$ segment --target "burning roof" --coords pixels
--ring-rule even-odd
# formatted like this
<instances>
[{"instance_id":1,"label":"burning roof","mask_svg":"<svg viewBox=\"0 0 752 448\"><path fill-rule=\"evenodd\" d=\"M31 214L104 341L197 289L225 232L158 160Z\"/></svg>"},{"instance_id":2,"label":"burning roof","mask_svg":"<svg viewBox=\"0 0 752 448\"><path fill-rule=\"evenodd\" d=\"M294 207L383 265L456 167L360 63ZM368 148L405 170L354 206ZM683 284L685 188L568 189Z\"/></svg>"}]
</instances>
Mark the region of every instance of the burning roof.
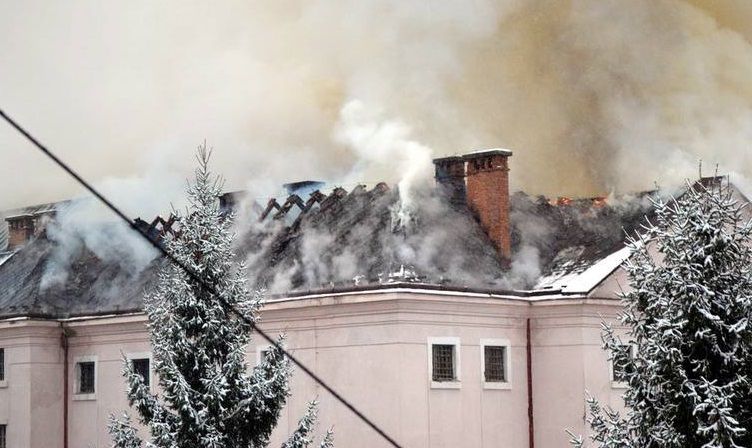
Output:
<instances>
[{"instance_id":1,"label":"burning roof","mask_svg":"<svg viewBox=\"0 0 752 448\"><path fill-rule=\"evenodd\" d=\"M328 196L316 191L304 202L296 196L290 196L284 204L296 204L294 209L284 206L274 213L268 213L268 205L259 217L261 223L252 227L241 236L241 252L257 282L277 292L300 288L313 289L325 286L359 283L376 283L386 281L400 271L414 280L443 284L447 283L492 285L499 280L502 268L495 249L468 210L450 206L442 197L434 193L422 196L410 216L410 223L399 222L395 212L400 205L398 192L390 189L383 183L369 190L362 186L357 186L349 192L337 187Z\"/></svg>"},{"instance_id":2,"label":"burning roof","mask_svg":"<svg viewBox=\"0 0 752 448\"><path fill-rule=\"evenodd\" d=\"M507 290L551 287L557 279L579 272L623 246L624 230L635 229L650 210L647 193L629 198L559 201L517 193L510 198L513 256L511 267L507 268L475 216L466 206L451 201L437 190L421 195L408 223L396 223L395 210L399 205L399 193L383 184L370 188L358 186L349 191L337 187L327 194L314 190L304 199L294 194L282 201L274 201L279 207L248 207L245 214L236 216L239 257L248 263L251 280L276 292L330 288L355 288L406 282L457 289ZM0 265L0 308L2 315L37 315L60 316L139 310L144 289L152 282L161 260L157 259L142 271L130 272L84 248L70 263L65 281L44 285L44 275L57 243L42 236L33 240ZM515 278L515 264L532 248L535 253L538 270L533 278ZM175 230L175 221L156 219L151 223L138 221L158 239L163 232ZM222 199L227 211L240 210L239 203L227 205L232 194Z\"/></svg>"},{"instance_id":3,"label":"burning roof","mask_svg":"<svg viewBox=\"0 0 752 448\"><path fill-rule=\"evenodd\" d=\"M523 193L516 193L511 199L512 240L516 254L524 253L526 248L534 250L540 270L533 278L528 279L528 287L535 289L561 288L565 279L570 279L624 247L627 234L634 235L654 212L651 199L657 195L657 191L647 191L642 193L615 197L599 197L575 199L569 198L558 198L554 201L544 197L531 197Z\"/></svg>"},{"instance_id":4,"label":"burning roof","mask_svg":"<svg viewBox=\"0 0 752 448\"><path fill-rule=\"evenodd\" d=\"M130 273L116 263L104 261L87 249L82 252L68 265L65 281L46 283L45 278L57 244L46 238L39 238L26 245L0 266L0 315L7 316L21 315L34 316L67 316L81 314L95 314L128 310L134 311L140 309L144 289L154 278L156 272L153 267L137 273Z\"/></svg>"},{"instance_id":5,"label":"burning roof","mask_svg":"<svg viewBox=\"0 0 752 448\"><path fill-rule=\"evenodd\" d=\"M398 191L381 182L370 188L360 184L348 191L340 187L325 191L323 182L307 181L285 184L289 196L259 205L245 192L223 194L219 202L220 213L235 223L237 257L247 266L250 283L277 294L326 289L370 288L397 283L424 287L520 294L562 292L578 283L577 293L586 294L623 262L625 234L635 232L653 212L652 192L618 197L600 197L581 199L532 197L522 193L508 194L509 150L493 149L435 160L437 188L411 190L406 202ZM144 289L150 285L161 262L153 250L123 225L71 221L65 212L54 221L49 239L41 217L54 216L55 205L26 211L17 219L9 219L11 251L0 254L0 315L24 314L57 316L139 310ZM180 238L179 220L156 218L149 222L137 218L134 225L155 242L169 235Z\"/></svg>"}]
</instances>

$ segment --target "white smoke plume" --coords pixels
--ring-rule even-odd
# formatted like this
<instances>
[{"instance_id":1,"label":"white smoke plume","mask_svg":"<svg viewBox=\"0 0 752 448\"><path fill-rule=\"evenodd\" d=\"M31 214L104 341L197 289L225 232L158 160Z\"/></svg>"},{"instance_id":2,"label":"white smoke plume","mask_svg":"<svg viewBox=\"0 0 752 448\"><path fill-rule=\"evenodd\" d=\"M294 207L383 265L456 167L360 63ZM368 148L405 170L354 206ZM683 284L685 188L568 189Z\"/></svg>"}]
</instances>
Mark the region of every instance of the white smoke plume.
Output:
<instances>
[{"instance_id":1,"label":"white smoke plume","mask_svg":"<svg viewBox=\"0 0 752 448\"><path fill-rule=\"evenodd\" d=\"M677 184L696 173L698 158L741 180L752 175L752 24L752 6L744 0L531 0L494 0L409 2L394 0L239 2L218 5L174 0L160 3L137 1L120 4L27 2L8 4L0 18L0 104L133 215L149 219L183 197L183 179L190 176L195 146L205 139L215 148L214 169L228 178L227 189L246 189L261 202L277 192L281 183L312 178L346 186L383 181L398 186L402 201L394 213L397 223L409 223L414 191L430 183L431 157L490 147L512 148L511 188L555 196L598 195ZM8 127L0 127L0 210L72 197L81 193L64 174L39 156ZM87 227L92 234L84 243L94 252L140 266L147 255L108 253L106 234ZM511 267L523 278L535 278L538 253L522 249ZM57 237L62 238L91 218L88 210L69 214ZM349 270L347 253L336 270Z\"/></svg>"},{"instance_id":2,"label":"white smoke plume","mask_svg":"<svg viewBox=\"0 0 752 448\"><path fill-rule=\"evenodd\" d=\"M395 225L409 225L410 215L415 213L415 190L424 190L432 185L433 176L432 153L431 149L410 138L411 130L406 124L398 121L384 121L376 114L368 110L362 102L354 99L343 107L340 120L335 130L335 140L354 152L357 162L345 179L346 184L359 182L393 169L399 176L398 187L400 196L400 200L394 212Z\"/></svg>"},{"instance_id":3,"label":"white smoke plume","mask_svg":"<svg viewBox=\"0 0 752 448\"><path fill-rule=\"evenodd\" d=\"M124 223L116 219L110 210L92 197L75 199L58 210L56 217L46 228L48 238L56 243L46 264L41 286L43 288L64 283L68 277L70 270L70 264L87 249L104 263L116 266L126 275L134 275L142 271L157 255L157 251L135 233ZM155 216L162 213L170 204L164 202L166 198L180 198L184 196L184 180L164 172L150 172L139 178L111 178L102 180L96 187L128 214L145 213L141 216L148 222ZM184 203L185 199L180 199L172 206L179 207Z\"/></svg>"},{"instance_id":4,"label":"white smoke plume","mask_svg":"<svg viewBox=\"0 0 752 448\"><path fill-rule=\"evenodd\" d=\"M744 0L563 0L493 0L411 2L387 0L243 2L216 4L192 2L62 3L31 1L20 4L8 2L0 19L0 103L88 178L138 178L152 166L189 177L194 147L206 138L216 149L215 168L227 176L229 189L250 186L263 197L283 182L304 179L341 180L366 158L346 140L334 138L351 101L359 101L388 121L396 120L411 129L409 139L433 150L437 156L486 147L507 147L516 151L511 164L513 188L552 195L604 194L649 188L655 180L664 185L695 175L697 158L749 177L752 166L752 87L752 6ZM71 182L5 126L0 132L0 210L78 195ZM360 180L399 182L404 173L387 164Z\"/></svg>"},{"instance_id":5,"label":"white smoke plume","mask_svg":"<svg viewBox=\"0 0 752 448\"><path fill-rule=\"evenodd\" d=\"M82 199L71 203L58 212L56 219L46 227L48 238L56 243L45 266L40 286L43 290L50 286L64 284L68 278L72 262L77 261L86 249L104 263L118 267L123 276L134 276L146 268L157 255L157 251L126 225L118 221L113 221L111 215L91 199ZM113 285L114 290L118 287Z\"/></svg>"}]
</instances>

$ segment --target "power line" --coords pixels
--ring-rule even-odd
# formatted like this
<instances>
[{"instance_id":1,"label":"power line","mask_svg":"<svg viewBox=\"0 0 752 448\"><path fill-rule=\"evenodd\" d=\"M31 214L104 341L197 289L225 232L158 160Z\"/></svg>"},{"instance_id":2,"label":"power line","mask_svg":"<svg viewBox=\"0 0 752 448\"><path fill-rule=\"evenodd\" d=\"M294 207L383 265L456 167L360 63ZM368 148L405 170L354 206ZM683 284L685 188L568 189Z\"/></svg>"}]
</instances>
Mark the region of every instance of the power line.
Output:
<instances>
[{"instance_id":1,"label":"power line","mask_svg":"<svg viewBox=\"0 0 752 448\"><path fill-rule=\"evenodd\" d=\"M205 282L199 275L194 272L172 254L154 240L150 238L137 227L134 221L129 218L115 205L78 174L32 135L0 109L0 116L44 154L92 194L121 219L134 231L140 235L169 260L180 268L193 280L210 293L227 309L238 317L282 353L311 378L328 392L338 401L346 407L395 448L402 448L399 444L382 429L359 410L339 393L330 386L321 378L284 348L274 339L261 329L252 321L239 312L221 296L213 286Z\"/></svg>"}]
</instances>

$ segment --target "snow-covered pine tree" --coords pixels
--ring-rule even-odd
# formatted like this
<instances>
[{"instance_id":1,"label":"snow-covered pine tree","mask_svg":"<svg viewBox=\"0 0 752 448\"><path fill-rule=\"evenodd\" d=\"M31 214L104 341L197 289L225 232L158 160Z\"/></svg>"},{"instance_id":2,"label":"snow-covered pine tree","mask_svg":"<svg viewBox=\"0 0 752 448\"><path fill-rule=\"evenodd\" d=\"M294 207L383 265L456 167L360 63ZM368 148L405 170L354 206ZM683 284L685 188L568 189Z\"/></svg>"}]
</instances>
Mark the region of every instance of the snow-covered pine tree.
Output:
<instances>
[{"instance_id":1,"label":"snow-covered pine tree","mask_svg":"<svg viewBox=\"0 0 752 448\"><path fill-rule=\"evenodd\" d=\"M658 201L656 223L630 242L635 254L625 265L632 287L620 297L625 308L619 319L630 330L624 344L608 325L604 325L603 341L628 387L624 394L626 413L622 416L609 409L602 409L595 398L588 398L589 422L594 446L606 448L691 448L752 447L752 276L751 225L744 217L743 205L735 200L732 189L717 179L686 186L688 191L674 201ZM574 446L583 446L582 436L572 437Z\"/></svg>"},{"instance_id":2,"label":"snow-covered pine tree","mask_svg":"<svg viewBox=\"0 0 752 448\"><path fill-rule=\"evenodd\" d=\"M158 378L160 394L153 394L129 361L124 360L124 373L128 385L127 394L130 404L138 413L140 422L148 429L150 436L145 446L163 448L246 448L266 446L289 394L290 362L277 348L270 349L260 364L249 371L246 362L246 348L251 336L252 328L174 264L165 262L159 273L156 287L143 299L153 351L154 372ZM189 207L181 218L179 235L165 240L167 249L219 292L226 302L250 321L256 322L262 295L248 289L244 268L235 262L231 221L220 214L218 198L222 190L221 178L211 175L208 165L210 154L204 143L197 152L198 166L195 172L195 181L188 186ZM121 419L111 416L109 428L115 448L135 448L144 446L126 413ZM305 447L311 443L311 427L315 418L315 401L306 412L305 423L289 439L301 442L290 446ZM320 447L331 448L331 435L329 431Z\"/></svg>"}]
</instances>

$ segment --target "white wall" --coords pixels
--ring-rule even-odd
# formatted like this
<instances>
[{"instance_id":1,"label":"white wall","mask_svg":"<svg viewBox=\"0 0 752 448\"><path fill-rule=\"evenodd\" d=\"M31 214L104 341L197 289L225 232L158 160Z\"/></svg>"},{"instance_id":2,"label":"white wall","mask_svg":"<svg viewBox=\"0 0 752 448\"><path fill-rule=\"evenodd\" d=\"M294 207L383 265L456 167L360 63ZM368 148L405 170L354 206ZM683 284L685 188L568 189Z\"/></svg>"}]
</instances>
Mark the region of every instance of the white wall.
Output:
<instances>
[{"instance_id":1,"label":"white wall","mask_svg":"<svg viewBox=\"0 0 752 448\"><path fill-rule=\"evenodd\" d=\"M621 393L610 388L606 355L600 349L599 315L616 310L613 301L570 300L532 303L477 295L401 291L298 299L268 303L262 313L262 327L273 335L283 331L294 354L406 447L528 447L528 400L526 362L526 321L531 318L536 447L540 448L566 446L565 428L583 432L584 388L611 401ZM109 414L128 409L121 369L121 353L150 352L144 315L66 321L66 325L74 334L69 339L69 447L109 447L111 443L106 427ZM6 352L6 359L13 364L8 390L0 389L0 418L16 418L9 421L9 435L26 434L25 438L15 438L14 448L59 446L62 420L62 363L59 358L59 326L44 329L58 334L42 341L34 357L40 360L39 368L23 370L23 354ZM293 429L310 399L320 399L320 433L334 424L336 446L382 447L385 441L298 370L292 379L292 394L273 437L272 446L278 446ZM435 389L430 386L427 340L431 337L454 337L460 339L461 379L460 389ZM508 390L482 388L481 339L504 339L510 342L511 386ZM90 355L98 359L96 400L74 400L75 359ZM247 349L250 362L255 363L257 348L254 344ZM7 326L0 328L0 342L14 331ZM14 336L24 352L27 341ZM27 435L33 433L46 434L35 440ZM18 399L7 394L18 387Z\"/></svg>"},{"instance_id":2,"label":"white wall","mask_svg":"<svg viewBox=\"0 0 752 448\"><path fill-rule=\"evenodd\" d=\"M60 343L60 324L53 322L10 321L12 322L0 322L0 347L5 348L5 381L0 390L0 424L7 424L7 446L11 448L38 447L60 448L63 443L62 371L63 359Z\"/></svg>"}]
</instances>

